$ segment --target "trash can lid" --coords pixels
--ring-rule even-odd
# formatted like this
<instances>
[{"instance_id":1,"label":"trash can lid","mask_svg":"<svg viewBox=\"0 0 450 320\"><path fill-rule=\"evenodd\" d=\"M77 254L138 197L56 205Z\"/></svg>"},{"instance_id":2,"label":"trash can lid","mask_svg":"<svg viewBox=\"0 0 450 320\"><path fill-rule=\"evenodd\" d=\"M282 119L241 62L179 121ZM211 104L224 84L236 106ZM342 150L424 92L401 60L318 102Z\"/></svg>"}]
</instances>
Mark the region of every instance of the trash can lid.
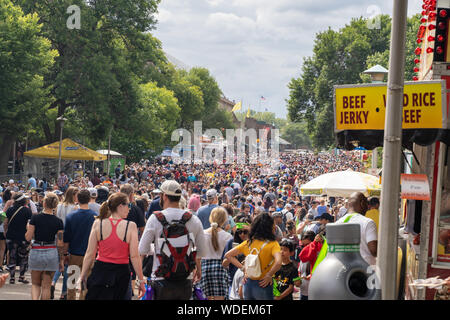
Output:
<instances>
[{"instance_id":1,"label":"trash can lid","mask_svg":"<svg viewBox=\"0 0 450 320\"><path fill-rule=\"evenodd\" d=\"M353 223L328 223L326 226L326 236L328 244L360 244L360 225Z\"/></svg>"}]
</instances>

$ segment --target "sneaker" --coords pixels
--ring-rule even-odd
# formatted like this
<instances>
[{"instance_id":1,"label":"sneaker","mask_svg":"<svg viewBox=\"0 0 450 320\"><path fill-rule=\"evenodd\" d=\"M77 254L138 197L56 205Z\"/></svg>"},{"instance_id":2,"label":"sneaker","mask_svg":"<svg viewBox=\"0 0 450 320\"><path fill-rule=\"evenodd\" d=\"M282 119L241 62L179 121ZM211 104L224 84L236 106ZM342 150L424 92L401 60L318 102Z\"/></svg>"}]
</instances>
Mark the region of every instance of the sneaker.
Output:
<instances>
[{"instance_id":1,"label":"sneaker","mask_svg":"<svg viewBox=\"0 0 450 320\"><path fill-rule=\"evenodd\" d=\"M10 279L10 283L9 281L10 284L15 284L15 279Z\"/></svg>"},{"instance_id":2,"label":"sneaker","mask_svg":"<svg viewBox=\"0 0 450 320\"><path fill-rule=\"evenodd\" d=\"M4 271L3 267L1 265L0 267L0 273L3 273Z\"/></svg>"},{"instance_id":3,"label":"sneaker","mask_svg":"<svg viewBox=\"0 0 450 320\"><path fill-rule=\"evenodd\" d=\"M60 296L60 300L67 300L67 294L63 294Z\"/></svg>"},{"instance_id":4,"label":"sneaker","mask_svg":"<svg viewBox=\"0 0 450 320\"><path fill-rule=\"evenodd\" d=\"M29 284L29 281L24 278L20 277L18 281L24 284Z\"/></svg>"},{"instance_id":5,"label":"sneaker","mask_svg":"<svg viewBox=\"0 0 450 320\"><path fill-rule=\"evenodd\" d=\"M50 299L53 300L54 298L55 286L53 285L52 284L51 289L50 293L51 293Z\"/></svg>"}]
</instances>

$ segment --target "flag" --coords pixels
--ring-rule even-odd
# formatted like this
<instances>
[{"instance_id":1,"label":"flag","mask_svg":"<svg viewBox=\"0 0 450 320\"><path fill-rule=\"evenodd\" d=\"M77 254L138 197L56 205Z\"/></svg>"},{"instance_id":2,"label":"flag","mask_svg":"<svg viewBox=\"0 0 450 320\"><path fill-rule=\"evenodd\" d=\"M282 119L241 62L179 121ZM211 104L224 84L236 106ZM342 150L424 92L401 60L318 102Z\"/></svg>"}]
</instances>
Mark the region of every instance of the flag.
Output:
<instances>
[{"instance_id":1,"label":"flag","mask_svg":"<svg viewBox=\"0 0 450 320\"><path fill-rule=\"evenodd\" d=\"M261 96L261 100L265 100L267 99L263 96Z\"/></svg>"},{"instance_id":2,"label":"flag","mask_svg":"<svg viewBox=\"0 0 450 320\"><path fill-rule=\"evenodd\" d=\"M250 117L250 109L248 109L246 116L247 118Z\"/></svg>"},{"instance_id":3,"label":"flag","mask_svg":"<svg viewBox=\"0 0 450 320\"><path fill-rule=\"evenodd\" d=\"M232 111L233 112L240 110L241 110L242 106L242 102L241 101L237 103L236 103L233 108Z\"/></svg>"}]
</instances>

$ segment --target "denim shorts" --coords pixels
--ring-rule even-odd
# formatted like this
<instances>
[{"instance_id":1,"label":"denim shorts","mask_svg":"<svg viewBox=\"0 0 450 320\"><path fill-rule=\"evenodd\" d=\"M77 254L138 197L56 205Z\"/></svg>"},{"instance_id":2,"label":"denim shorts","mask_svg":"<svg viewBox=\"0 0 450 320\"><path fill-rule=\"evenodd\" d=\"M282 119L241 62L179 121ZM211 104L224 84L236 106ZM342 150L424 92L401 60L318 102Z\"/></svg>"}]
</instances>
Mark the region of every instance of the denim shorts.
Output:
<instances>
[{"instance_id":1,"label":"denim shorts","mask_svg":"<svg viewBox=\"0 0 450 320\"><path fill-rule=\"evenodd\" d=\"M244 284L243 289L244 299L247 300L273 300L273 286L269 285L265 287L260 287L259 282L261 280L256 280L248 279L246 283Z\"/></svg>"},{"instance_id":2,"label":"denim shorts","mask_svg":"<svg viewBox=\"0 0 450 320\"><path fill-rule=\"evenodd\" d=\"M59 268L59 259L58 252L57 248L41 249L34 249L32 248L29 255L29 269L36 271L45 271L56 272Z\"/></svg>"}]
</instances>

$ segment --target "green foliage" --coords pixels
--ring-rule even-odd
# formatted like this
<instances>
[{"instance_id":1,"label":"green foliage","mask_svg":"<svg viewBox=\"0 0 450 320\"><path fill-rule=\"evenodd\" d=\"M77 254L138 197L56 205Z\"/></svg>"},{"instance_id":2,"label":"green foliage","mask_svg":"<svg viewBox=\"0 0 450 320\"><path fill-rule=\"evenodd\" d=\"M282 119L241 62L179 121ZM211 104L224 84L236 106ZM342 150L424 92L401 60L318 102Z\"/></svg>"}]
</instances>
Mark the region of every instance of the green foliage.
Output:
<instances>
[{"instance_id":1,"label":"green foliage","mask_svg":"<svg viewBox=\"0 0 450 320\"><path fill-rule=\"evenodd\" d=\"M305 122L300 123L298 122L287 122L287 124L281 128L280 136L284 139L291 143L292 148L296 149L305 148L311 148L311 142L307 133L307 126Z\"/></svg>"},{"instance_id":2,"label":"green foliage","mask_svg":"<svg viewBox=\"0 0 450 320\"><path fill-rule=\"evenodd\" d=\"M166 89L157 87L155 83L150 82L145 84L140 85L138 97L138 108L136 112L128 117L126 121L128 128L124 127L113 131L112 136L112 148L122 153L127 155L130 161L138 161L149 156L153 150L161 150L165 143L170 140L172 131L176 129L176 125L179 118L180 110L173 92Z\"/></svg>"},{"instance_id":3,"label":"green foliage","mask_svg":"<svg viewBox=\"0 0 450 320\"><path fill-rule=\"evenodd\" d=\"M222 93L217 82L206 68L194 68L189 71L177 70L169 63L163 51L161 42L150 33L157 26L155 16L160 0L55 0L0 0L1 7L0 16L0 105L3 118L0 130L0 150L2 134L27 139L30 148L59 140L60 124L56 120L60 115L68 119L64 124L63 137L69 137L92 148L105 148L111 131L112 147L132 160L138 160L162 149L164 145L170 143L171 132L178 127L191 129L195 120L202 120L204 128L233 128L233 119L231 113L219 108L218 103ZM81 29L71 29L67 28L67 21L72 14L66 11L73 4L81 9ZM20 8L27 14L24 18Z\"/></svg>"},{"instance_id":4,"label":"green foliage","mask_svg":"<svg viewBox=\"0 0 450 320\"><path fill-rule=\"evenodd\" d=\"M378 29L369 28L367 20L362 18L352 19L350 23L337 31L331 29L318 33L316 37L312 56L304 59L301 76L291 80L288 86L290 92L287 100L288 114L289 119L296 122L305 121L314 147L318 149L326 149L331 147L335 144L334 135L333 86L337 85L370 82L370 77L361 73L377 63L388 69L389 51L389 43L391 28L390 17L382 14L379 18L380 24ZM420 23L418 15L408 19L407 34L405 80L411 80L413 67L415 39Z\"/></svg>"},{"instance_id":5,"label":"green foliage","mask_svg":"<svg viewBox=\"0 0 450 320\"><path fill-rule=\"evenodd\" d=\"M39 17L35 14L25 14L20 7L14 6L10 0L0 0L0 112L2 116L0 122L0 174L5 174L7 169L7 163L11 145L18 138L26 138L26 132L32 128L35 120L49 101L48 97L49 91L44 85L44 80L58 55L56 51L52 50L50 41L41 35L42 25L39 24Z\"/></svg>"}]
</instances>

